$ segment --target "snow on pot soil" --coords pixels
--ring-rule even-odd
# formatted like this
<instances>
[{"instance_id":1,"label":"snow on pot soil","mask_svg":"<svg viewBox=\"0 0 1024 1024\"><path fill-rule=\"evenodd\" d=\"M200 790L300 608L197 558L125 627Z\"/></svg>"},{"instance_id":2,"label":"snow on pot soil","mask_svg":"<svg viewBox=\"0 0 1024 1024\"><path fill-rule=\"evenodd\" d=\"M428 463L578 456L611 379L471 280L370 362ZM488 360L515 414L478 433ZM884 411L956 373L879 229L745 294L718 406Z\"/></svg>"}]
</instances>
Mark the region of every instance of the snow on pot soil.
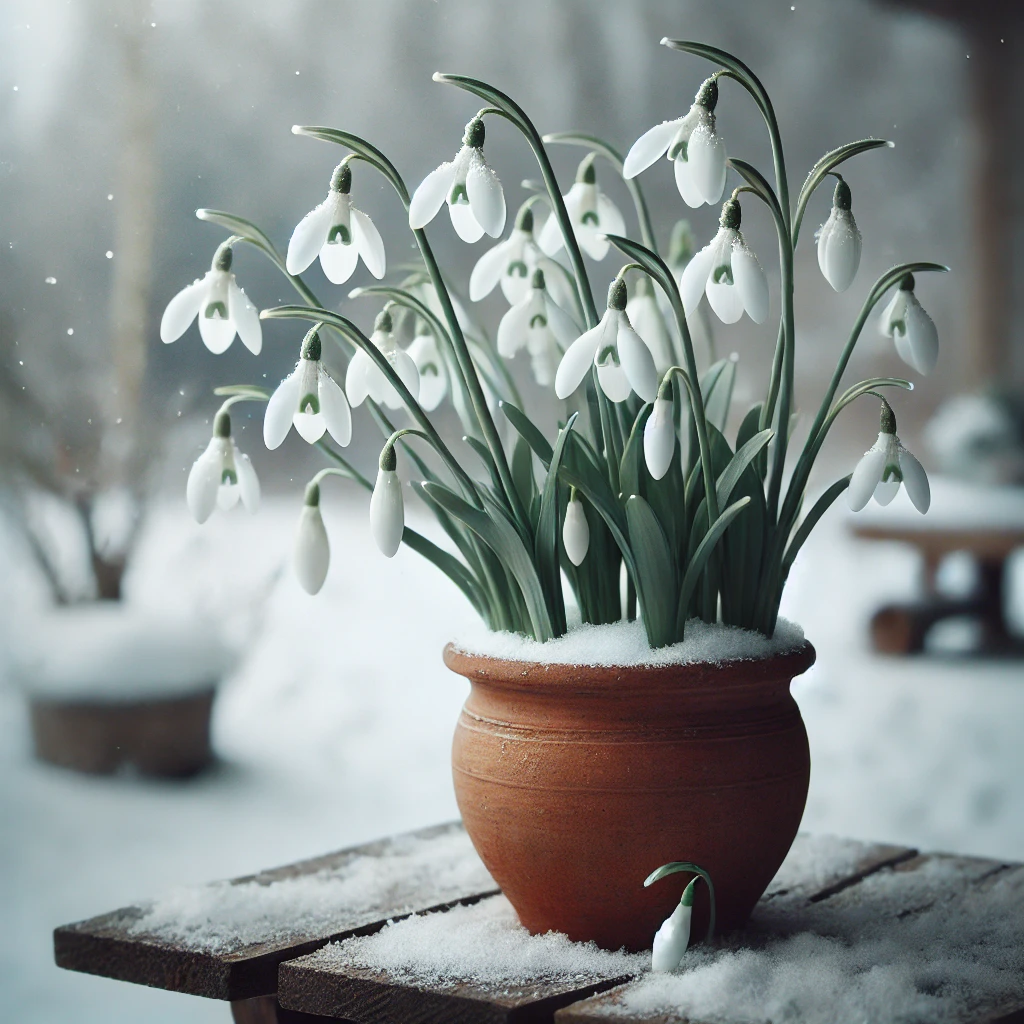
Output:
<instances>
[{"instance_id":1,"label":"snow on pot soil","mask_svg":"<svg viewBox=\"0 0 1024 1024\"><path fill-rule=\"evenodd\" d=\"M467 983L486 990L533 989L549 984L584 985L590 982L635 974L650 967L650 953L633 954L603 950L593 943L575 943L559 932L532 936L520 923L505 896L494 896L469 906L458 906L447 912L419 915L390 924L375 934L348 939L321 949L305 962L320 968L351 966L382 972L396 982L444 989Z\"/></svg>"},{"instance_id":2,"label":"snow on pot soil","mask_svg":"<svg viewBox=\"0 0 1024 1024\"><path fill-rule=\"evenodd\" d=\"M510 632L492 632L482 628L463 632L454 642L455 647L466 653L514 661L569 665L625 667L693 664L759 659L793 650L804 644L804 633L800 626L780 618L774 635L771 640L758 633L732 626L706 623L692 618L686 625L684 641L662 648L651 649L643 624L639 620L601 625L580 624L563 636L542 643Z\"/></svg>"},{"instance_id":3,"label":"snow on pot soil","mask_svg":"<svg viewBox=\"0 0 1024 1024\"><path fill-rule=\"evenodd\" d=\"M360 855L339 866L299 877L272 879L258 876L235 884L225 881L209 885L178 888L147 906L145 914L131 925L131 931L203 951L221 954L233 952L255 943L286 941L298 937L330 934L366 915L378 919L382 910L396 916L413 908L407 902L414 897L438 904L477 891L496 888L464 832L455 830L430 837L404 837L380 855Z\"/></svg>"}]
</instances>

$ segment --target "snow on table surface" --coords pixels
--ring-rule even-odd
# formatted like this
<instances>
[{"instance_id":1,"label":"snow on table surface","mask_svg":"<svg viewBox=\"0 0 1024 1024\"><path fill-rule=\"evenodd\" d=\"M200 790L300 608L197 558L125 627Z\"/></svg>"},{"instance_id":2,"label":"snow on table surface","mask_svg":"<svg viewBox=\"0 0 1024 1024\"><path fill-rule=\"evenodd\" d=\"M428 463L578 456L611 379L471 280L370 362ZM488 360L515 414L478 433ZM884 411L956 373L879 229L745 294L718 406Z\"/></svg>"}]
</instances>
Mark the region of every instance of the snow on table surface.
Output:
<instances>
[{"instance_id":1,"label":"snow on table surface","mask_svg":"<svg viewBox=\"0 0 1024 1024\"><path fill-rule=\"evenodd\" d=\"M145 905L143 915L130 926L130 931L141 936L154 937L192 950L221 954L232 953L257 943L279 943L336 932L367 916L379 919L381 912L396 916L422 906L425 899L434 904L496 887L464 831L455 828L430 837L400 836L378 854L358 854L339 865L299 876L268 879L257 877L234 883L228 881L176 889Z\"/></svg>"},{"instance_id":2,"label":"snow on table surface","mask_svg":"<svg viewBox=\"0 0 1024 1024\"><path fill-rule=\"evenodd\" d=\"M708 624L696 618L686 623L684 640L663 648L651 649L641 620L600 625L578 624L563 636L542 643L515 633L489 631L482 626L459 633L453 642L455 647L464 653L514 661L589 666L640 667L713 663L764 658L798 649L806 641L802 627L780 618L774 637L770 639L756 632L722 624Z\"/></svg>"}]
</instances>

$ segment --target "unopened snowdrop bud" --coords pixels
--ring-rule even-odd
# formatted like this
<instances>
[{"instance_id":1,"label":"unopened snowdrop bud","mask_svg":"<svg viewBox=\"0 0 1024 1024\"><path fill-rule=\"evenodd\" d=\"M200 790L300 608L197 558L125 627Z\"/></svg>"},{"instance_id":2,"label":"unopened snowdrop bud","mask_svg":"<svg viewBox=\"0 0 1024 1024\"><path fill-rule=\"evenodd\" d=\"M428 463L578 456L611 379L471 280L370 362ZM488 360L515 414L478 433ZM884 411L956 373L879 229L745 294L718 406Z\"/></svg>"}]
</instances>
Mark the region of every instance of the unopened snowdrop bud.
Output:
<instances>
[{"instance_id":1,"label":"unopened snowdrop bud","mask_svg":"<svg viewBox=\"0 0 1024 1024\"><path fill-rule=\"evenodd\" d=\"M207 447L191 468L186 485L186 500L193 518L202 525L217 507L229 510L241 499L243 506L251 513L257 512L260 501L260 484L248 456L239 451L231 435L230 415L222 409L215 418L213 435Z\"/></svg>"},{"instance_id":2,"label":"unopened snowdrop bud","mask_svg":"<svg viewBox=\"0 0 1024 1024\"><path fill-rule=\"evenodd\" d=\"M206 347L215 354L223 353L230 345L236 335L240 336L244 345L254 354L259 354L262 346L262 330L258 311L238 285L231 269L233 257L232 245L225 241L216 251L211 268L201 280L196 280L171 299L162 316L159 335L164 343L171 343L181 337L193 321L198 318L200 334Z\"/></svg>"},{"instance_id":3,"label":"unopened snowdrop bud","mask_svg":"<svg viewBox=\"0 0 1024 1024\"><path fill-rule=\"evenodd\" d=\"M852 213L852 195L848 184L840 177L835 189L832 209L829 217L818 233L818 262L823 275L836 292L845 291L852 283L859 267L862 246L861 235Z\"/></svg>"},{"instance_id":4,"label":"unopened snowdrop bud","mask_svg":"<svg viewBox=\"0 0 1024 1024\"><path fill-rule=\"evenodd\" d=\"M305 498L297 529L293 553L293 564L296 576L301 586L311 595L318 593L322 587L329 569L330 551L328 538L320 510L320 486L312 481L306 488Z\"/></svg>"},{"instance_id":5,"label":"unopened snowdrop bud","mask_svg":"<svg viewBox=\"0 0 1024 1024\"><path fill-rule=\"evenodd\" d=\"M696 875L685 888L679 904L669 918L664 921L654 938L652 953L652 972L671 972L676 970L681 962L689 943L692 910L695 886L700 877Z\"/></svg>"},{"instance_id":6,"label":"unopened snowdrop bud","mask_svg":"<svg viewBox=\"0 0 1024 1024\"><path fill-rule=\"evenodd\" d=\"M930 504L930 487L926 472L919 461L905 449L896 433L896 420L891 407L883 400L881 412L880 432L876 442L859 461L852 475L848 491L848 506L855 512L863 509L872 497L881 505L887 505L893 500L902 482L910 499L919 512L926 513Z\"/></svg>"},{"instance_id":7,"label":"unopened snowdrop bud","mask_svg":"<svg viewBox=\"0 0 1024 1024\"><path fill-rule=\"evenodd\" d=\"M615 205L597 186L594 164L596 154L591 153L579 164L575 182L563 198L568 217L578 244L590 257L598 261L604 259L610 248L607 234L625 235L625 223L621 213ZM554 256L564 245L559 219L553 215L548 218L539 236L540 247L549 256Z\"/></svg>"},{"instance_id":8,"label":"unopened snowdrop bud","mask_svg":"<svg viewBox=\"0 0 1024 1024\"><path fill-rule=\"evenodd\" d=\"M671 398L659 397L654 403L644 428L644 449L646 465L652 477L656 480L662 479L670 467L675 451L676 433L673 415L673 403Z\"/></svg>"},{"instance_id":9,"label":"unopened snowdrop bud","mask_svg":"<svg viewBox=\"0 0 1024 1024\"><path fill-rule=\"evenodd\" d=\"M583 562L589 549L590 535L589 527L584 508L582 503L576 496L575 488L573 489L566 510L563 527L562 538L566 553L573 565L578 566Z\"/></svg>"},{"instance_id":10,"label":"unopened snowdrop bud","mask_svg":"<svg viewBox=\"0 0 1024 1024\"><path fill-rule=\"evenodd\" d=\"M484 122L477 116L467 124L462 147L453 161L444 163L425 177L412 196L409 209L409 222L412 229L421 229L433 219L446 201L453 226L463 241L472 243L480 239L485 232L493 237L499 237L504 229L506 209L502 186L495 172L487 165L483 152L485 133Z\"/></svg>"},{"instance_id":11,"label":"unopened snowdrop bud","mask_svg":"<svg viewBox=\"0 0 1024 1024\"><path fill-rule=\"evenodd\" d=\"M883 334L894 339L897 352L902 360L923 375L930 373L938 359L938 337L935 325L914 294L915 281L912 274L906 274L902 279L895 295L882 313L880 325Z\"/></svg>"},{"instance_id":12,"label":"unopened snowdrop bud","mask_svg":"<svg viewBox=\"0 0 1024 1024\"><path fill-rule=\"evenodd\" d=\"M386 557L394 557L400 546L404 529L404 505L400 480L396 471L397 457L393 445L388 444L381 452L377 477L370 501L370 518L371 532L378 547Z\"/></svg>"}]
</instances>

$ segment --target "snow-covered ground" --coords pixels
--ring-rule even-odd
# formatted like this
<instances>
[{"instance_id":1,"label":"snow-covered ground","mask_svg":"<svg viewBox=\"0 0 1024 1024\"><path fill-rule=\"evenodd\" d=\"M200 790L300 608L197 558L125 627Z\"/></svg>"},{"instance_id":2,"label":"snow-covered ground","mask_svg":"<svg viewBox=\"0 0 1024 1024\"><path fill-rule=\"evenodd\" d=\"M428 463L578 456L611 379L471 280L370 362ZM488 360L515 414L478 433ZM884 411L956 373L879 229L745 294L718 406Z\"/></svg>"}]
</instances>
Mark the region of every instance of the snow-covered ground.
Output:
<instances>
[{"instance_id":1,"label":"snow-covered ground","mask_svg":"<svg viewBox=\"0 0 1024 1024\"><path fill-rule=\"evenodd\" d=\"M226 1021L227 1006L57 970L52 964L51 928L179 885L236 875L456 816L448 763L451 732L467 686L441 665L443 642L471 627L471 613L451 585L410 551L386 561L373 547L363 509L326 500L324 509L335 558L323 593L315 600L302 593L285 567L298 505L272 502L254 519L239 511L194 528L182 502L167 506L152 520L131 585L134 601L203 610L246 644L246 660L224 686L215 712L215 744L222 761L209 773L184 784L128 778L85 778L31 761L23 700L8 672L0 683L0 992L5 1014L23 1023ZM848 540L842 511L829 515L794 571L783 614L802 624L818 651L818 664L794 686L811 738L813 773L805 829L1024 860L1024 751L1018 737L1024 716L1024 675L1019 664L933 658L910 661L875 657L866 650L866 617L879 601L911 590L917 572L912 555L900 549ZM10 641L31 628L27 582L13 569L1 594Z\"/></svg>"}]
</instances>

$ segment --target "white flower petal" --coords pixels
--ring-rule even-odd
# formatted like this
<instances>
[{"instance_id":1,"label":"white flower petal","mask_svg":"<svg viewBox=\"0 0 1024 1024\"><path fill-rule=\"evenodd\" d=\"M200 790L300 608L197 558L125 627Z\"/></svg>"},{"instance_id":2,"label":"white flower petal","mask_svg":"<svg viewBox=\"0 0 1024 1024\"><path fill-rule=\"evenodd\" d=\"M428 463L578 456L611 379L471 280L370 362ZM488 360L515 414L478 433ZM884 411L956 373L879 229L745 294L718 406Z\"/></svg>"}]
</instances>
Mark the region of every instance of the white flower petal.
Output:
<instances>
[{"instance_id":1,"label":"white flower petal","mask_svg":"<svg viewBox=\"0 0 1024 1024\"><path fill-rule=\"evenodd\" d=\"M611 402L618 403L626 400L632 392L632 385L621 366L616 366L613 362L609 361L602 365L597 365L597 371L598 381L602 390Z\"/></svg>"},{"instance_id":2,"label":"white flower petal","mask_svg":"<svg viewBox=\"0 0 1024 1024\"><path fill-rule=\"evenodd\" d=\"M566 349L575 339L579 334L579 327L572 318L549 296L545 295L545 308L549 326L561 349Z\"/></svg>"},{"instance_id":3,"label":"white flower petal","mask_svg":"<svg viewBox=\"0 0 1024 1024\"><path fill-rule=\"evenodd\" d=\"M909 293L905 314L906 338L911 356L910 363L921 375L927 375L934 369L938 356L938 339L936 326L913 293Z\"/></svg>"},{"instance_id":4,"label":"white flower petal","mask_svg":"<svg viewBox=\"0 0 1024 1024\"><path fill-rule=\"evenodd\" d=\"M567 503L565 518L563 524L562 539L568 558L575 566L579 566L584 560L589 549L590 535L589 526L582 503L578 498Z\"/></svg>"},{"instance_id":5,"label":"white flower petal","mask_svg":"<svg viewBox=\"0 0 1024 1024\"><path fill-rule=\"evenodd\" d=\"M705 202L711 205L719 202L724 191L726 176L726 152L724 142L718 134L710 130L706 124L700 124L694 131L689 140L687 153L693 179Z\"/></svg>"},{"instance_id":6,"label":"white flower petal","mask_svg":"<svg viewBox=\"0 0 1024 1024\"><path fill-rule=\"evenodd\" d=\"M583 381L592 366L604 333L604 320L600 324L584 333L571 344L561 360L555 378L555 392L558 399L565 399L576 390Z\"/></svg>"},{"instance_id":7,"label":"white flower petal","mask_svg":"<svg viewBox=\"0 0 1024 1024\"><path fill-rule=\"evenodd\" d=\"M333 284L342 284L348 281L354 272L359 258L359 249L353 240L348 243L337 240L326 244L321 248L319 256L321 265L326 276Z\"/></svg>"},{"instance_id":8,"label":"white flower petal","mask_svg":"<svg viewBox=\"0 0 1024 1024\"><path fill-rule=\"evenodd\" d=\"M472 301L477 302L490 294L501 279L506 270L510 253L512 239L500 242L485 252L477 262L471 274L469 286L469 296Z\"/></svg>"},{"instance_id":9,"label":"white flower petal","mask_svg":"<svg viewBox=\"0 0 1024 1024\"><path fill-rule=\"evenodd\" d=\"M360 350L353 355L349 364L346 375L345 390L349 402L352 407L357 407L363 403L370 394L370 376L378 370L370 357L364 351Z\"/></svg>"},{"instance_id":10,"label":"white flower petal","mask_svg":"<svg viewBox=\"0 0 1024 1024\"><path fill-rule=\"evenodd\" d=\"M300 517L293 550L293 565L297 579L305 591L314 596L323 586L329 567L330 553L329 542L319 506L304 505Z\"/></svg>"},{"instance_id":11,"label":"white flower petal","mask_svg":"<svg viewBox=\"0 0 1024 1024\"><path fill-rule=\"evenodd\" d=\"M238 482L238 489L242 503L248 512L252 514L257 513L260 503L261 492L258 477L247 454L241 453L235 446L234 451L235 465Z\"/></svg>"},{"instance_id":12,"label":"white flower petal","mask_svg":"<svg viewBox=\"0 0 1024 1024\"><path fill-rule=\"evenodd\" d=\"M302 381L298 368L285 378L270 397L265 413L263 425L264 440L267 448L273 451L282 444L292 425L293 417L297 409Z\"/></svg>"},{"instance_id":13,"label":"white flower petal","mask_svg":"<svg viewBox=\"0 0 1024 1024\"><path fill-rule=\"evenodd\" d=\"M310 444L314 444L321 439L326 431L326 423L322 414L303 411L297 411L292 418L296 431L303 440Z\"/></svg>"},{"instance_id":14,"label":"white flower petal","mask_svg":"<svg viewBox=\"0 0 1024 1024\"><path fill-rule=\"evenodd\" d=\"M262 346L262 330L259 312L236 282L232 274L228 287L228 303L229 315L244 345L256 356L260 353Z\"/></svg>"},{"instance_id":15,"label":"white flower petal","mask_svg":"<svg viewBox=\"0 0 1024 1024\"><path fill-rule=\"evenodd\" d=\"M425 177L412 196L409 209L409 222L412 229L424 228L434 217L444 202L454 182L457 168L454 161L444 163Z\"/></svg>"},{"instance_id":16,"label":"white flower petal","mask_svg":"<svg viewBox=\"0 0 1024 1024\"><path fill-rule=\"evenodd\" d=\"M290 274L297 275L306 270L316 257L326 240L330 228L335 204L330 194L322 203L305 215L295 228L289 241L286 259L286 268Z\"/></svg>"},{"instance_id":17,"label":"white flower petal","mask_svg":"<svg viewBox=\"0 0 1024 1024\"><path fill-rule=\"evenodd\" d=\"M715 241L713 241L696 253L683 270L680 280L680 291L685 313L689 316L697 308L704 293L716 258L717 248Z\"/></svg>"},{"instance_id":18,"label":"white flower petal","mask_svg":"<svg viewBox=\"0 0 1024 1024\"><path fill-rule=\"evenodd\" d=\"M692 208L697 208L704 205L704 196L694 176L692 164L679 155L673 162L677 189L686 204Z\"/></svg>"},{"instance_id":19,"label":"white flower petal","mask_svg":"<svg viewBox=\"0 0 1024 1024\"><path fill-rule=\"evenodd\" d=\"M669 918L665 920L656 933L652 946L652 972L673 972L678 968L689 944L692 907L680 903Z\"/></svg>"},{"instance_id":20,"label":"white flower petal","mask_svg":"<svg viewBox=\"0 0 1024 1024\"><path fill-rule=\"evenodd\" d=\"M656 299L650 294L641 294L632 296L626 306L626 314L633 328L651 351L659 374L663 374L674 362L671 338Z\"/></svg>"},{"instance_id":21,"label":"white flower petal","mask_svg":"<svg viewBox=\"0 0 1024 1024\"><path fill-rule=\"evenodd\" d=\"M849 508L856 513L866 506L880 481L885 465L887 456L886 451L872 448L859 461L853 472L848 490L847 497Z\"/></svg>"},{"instance_id":22,"label":"white flower petal","mask_svg":"<svg viewBox=\"0 0 1024 1024\"><path fill-rule=\"evenodd\" d=\"M377 279L382 279L386 272L386 255L384 245L379 232L369 216L353 207L350 212L353 242L370 273Z\"/></svg>"},{"instance_id":23,"label":"white flower petal","mask_svg":"<svg viewBox=\"0 0 1024 1024\"><path fill-rule=\"evenodd\" d=\"M877 484L873 493L874 500L881 506L886 506L894 499L899 490L900 482L896 480L890 480L888 481L881 481Z\"/></svg>"},{"instance_id":24,"label":"white flower petal","mask_svg":"<svg viewBox=\"0 0 1024 1024\"><path fill-rule=\"evenodd\" d=\"M625 222L623 216L616 205L602 192L598 191L597 198L598 230L602 233L625 236Z\"/></svg>"},{"instance_id":25,"label":"white flower petal","mask_svg":"<svg viewBox=\"0 0 1024 1024\"><path fill-rule=\"evenodd\" d=\"M390 359L396 374L409 391L414 399L418 399L419 391L419 373L413 360L406 352L397 348ZM384 396L384 402L389 408L396 409L403 407L404 403L396 389L388 382L388 389Z\"/></svg>"},{"instance_id":26,"label":"white flower petal","mask_svg":"<svg viewBox=\"0 0 1024 1024\"><path fill-rule=\"evenodd\" d=\"M432 411L438 407L446 395L448 386L447 373L435 339L433 335L422 334L415 337L406 351L417 367L419 382L419 402L425 411Z\"/></svg>"},{"instance_id":27,"label":"white flower petal","mask_svg":"<svg viewBox=\"0 0 1024 1024\"><path fill-rule=\"evenodd\" d=\"M160 338L165 343L170 343L176 340L184 333L200 311L207 293L207 283L205 279L197 280L183 289L170 300L162 316L160 326Z\"/></svg>"},{"instance_id":28,"label":"white flower petal","mask_svg":"<svg viewBox=\"0 0 1024 1024\"><path fill-rule=\"evenodd\" d=\"M644 449L646 465L651 476L656 480L662 479L670 468L675 451L676 433L673 418L673 404L671 400L658 398L654 403L644 429Z\"/></svg>"},{"instance_id":29,"label":"white flower petal","mask_svg":"<svg viewBox=\"0 0 1024 1024\"><path fill-rule=\"evenodd\" d=\"M832 288L838 292L845 291L852 283L859 267L862 245L861 236L850 211L838 211L834 207L822 230L818 242L818 260L821 271Z\"/></svg>"},{"instance_id":30,"label":"white flower petal","mask_svg":"<svg viewBox=\"0 0 1024 1024\"><path fill-rule=\"evenodd\" d=\"M620 321L616 337L616 343L621 366L633 390L646 402L653 402L657 396L659 380L657 370L650 349L629 325L626 316L620 313Z\"/></svg>"},{"instance_id":31,"label":"white flower petal","mask_svg":"<svg viewBox=\"0 0 1024 1024\"><path fill-rule=\"evenodd\" d=\"M494 237L499 237L504 229L506 217L506 206L502 187L497 175L486 163L481 153L477 149L471 158L466 181L466 187L470 205L476 220L486 233Z\"/></svg>"},{"instance_id":32,"label":"white flower petal","mask_svg":"<svg viewBox=\"0 0 1024 1024\"><path fill-rule=\"evenodd\" d=\"M449 212L452 224L456 232L463 241L472 244L479 240L484 235L484 229L475 216L469 203L462 202L449 205Z\"/></svg>"},{"instance_id":33,"label":"white flower petal","mask_svg":"<svg viewBox=\"0 0 1024 1024\"><path fill-rule=\"evenodd\" d=\"M923 514L927 512L930 505L930 487L927 475L923 467L917 458L905 450L900 450L899 455L899 462L905 488L911 501L919 512Z\"/></svg>"},{"instance_id":34,"label":"white flower petal","mask_svg":"<svg viewBox=\"0 0 1024 1024\"><path fill-rule=\"evenodd\" d=\"M208 446L191 467L186 486L186 500L190 511L196 522L202 524L209 518L216 506L223 468L223 459L224 439L212 438Z\"/></svg>"},{"instance_id":35,"label":"white flower petal","mask_svg":"<svg viewBox=\"0 0 1024 1024\"><path fill-rule=\"evenodd\" d=\"M742 316L744 309L743 298L736 284L729 284L725 278L720 282L715 282L713 278L709 278L706 287L706 293L712 309L723 323L730 324L737 322Z\"/></svg>"},{"instance_id":36,"label":"white flower petal","mask_svg":"<svg viewBox=\"0 0 1024 1024\"><path fill-rule=\"evenodd\" d=\"M893 325L904 320L908 292L898 288L895 293L883 311L879 319L879 327L883 335L893 338L894 332ZM905 323L901 329L905 328Z\"/></svg>"},{"instance_id":37,"label":"white flower petal","mask_svg":"<svg viewBox=\"0 0 1024 1024\"><path fill-rule=\"evenodd\" d=\"M220 354L227 350L233 341L236 333L236 327L232 318L224 319L217 317L207 317L201 309L198 319L200 334L205 345L213 354Z\"/></svg>"},{"instance_id":38,"label":"white flower petal","mask_svg":"<svg viewBox=\"0 0 1024 1024\"><path fill-rule=\"evenodd\" d=\"M734 248L732 255L732 267L736 288L742 300L744 308L754 323L759 324L764 323L769 313L769 293L766 275L755 254L747 248Z\"/></svg>"},{"instance_id":39,"label":"white flower petal","mask_svg":"<svg viewBox=\"0 0 1024 1024\"><path fill-rule=\"evenodd\" d=\"M623 164L623 177L629 180L650 166L658 159L665 154L679 128L682 118L671 121L666 121L651 128L635 141L627 154Z\"/></svg>"},{"instance_id":40,"label":"white flower petal","mask_svg":"<svg viewBox=\"0 0 1024 1024\"><path fill-rule=\"evenodd\" d=\"M352 435L352 425L350 407L343 391L330 375L321 366L319 373L318 395L320 403L321 414L326 428L332 437L340 446L345 447L350 443Z\"/></svg>"},{"instance_id":41,"label":"white flower petal","mask_svg":"<svg viewBox=\"0 0 1024 1024\"><path fill-rule=\"evenodd\" d=\"M547 218L537 237L540 249L549 257L553 256L563 248L564 243L558 217L552 212ZM563 199L568 202L568 195Z\"/></svg>"},{"instance_id":42,"label":"white flower petal","mask_svg":"<svg viewBox=\"0 0 1024 1024\"><path fill-rule=\"evenodd\" d=\"M230 511L238 504L240 496L240 491L237 483L222 482L218 489L216 497L216 504L217 508L224 512Z\"/></svg>"},{"instance_id":43,"label":"white flower petal","mask_svg":"<svg viewBox=\"0 0 1024 1024\"><path fill-rule=\"evenodd\" d=\"M498 353L505 358L511 359L527 342L527 334L531 320L535 312L535 304L531 293L525 300L512 307L503 315L497 330L496 345Z\"/></svg>"},{"instance_id":44,"label":"white flower petal","mask_svg":"<svg viewBox=\"0 0 1024 1024\"><path fill-rule=\"evenodd\" d=\"M404 505L400 480L396 472L392 471L379 470L370 501L370 518L371 532L378 547L386 557L393 557L399 549L404 531Z\"/></svg>"}]
</instances>

